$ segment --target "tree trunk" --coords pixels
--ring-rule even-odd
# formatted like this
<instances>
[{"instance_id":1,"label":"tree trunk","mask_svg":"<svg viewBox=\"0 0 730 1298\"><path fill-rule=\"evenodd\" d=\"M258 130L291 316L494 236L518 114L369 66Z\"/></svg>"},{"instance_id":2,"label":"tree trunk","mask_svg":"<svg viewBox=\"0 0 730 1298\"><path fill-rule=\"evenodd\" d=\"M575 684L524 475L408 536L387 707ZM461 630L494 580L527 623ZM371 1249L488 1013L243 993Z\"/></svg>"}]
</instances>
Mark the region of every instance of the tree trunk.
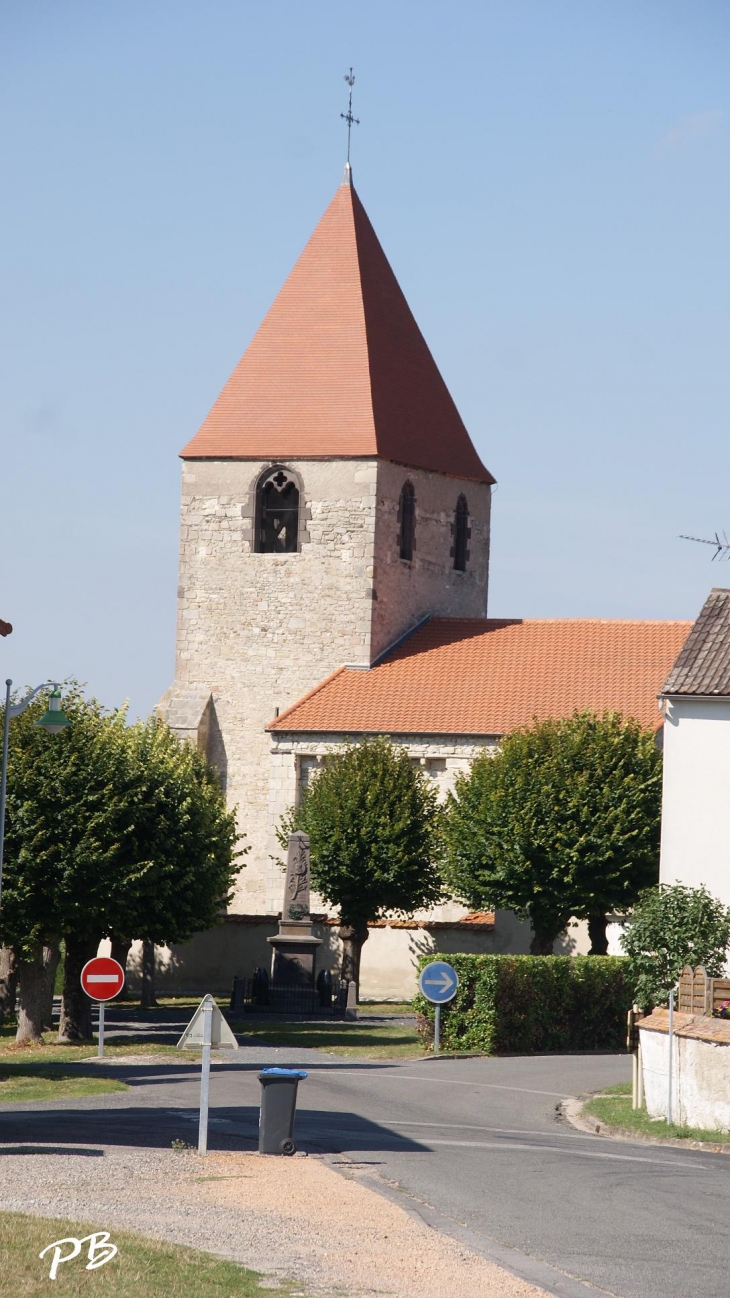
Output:
<instances>
[{"instance_id":1,"label":"tree trunk","mask_svg":"<svg viewBox=\"0 0 730 1298\"><path fill-rule=\"evenodd\" d=\"M357 989L357 995L359 999L360 964L362 947L369 936L367 922L359 920L350 922L343 918L339 927L339 933L343 949L342 953L341 978L347 982L354 981Z\"/></svg>"},{"instance_id":2,"label":"tree trunk","mask_svg":"<svg viewBox=\"0 0 730 1298\"><path fill-rule=\"evenodd\" d=\"M7 1021L15 1017L16 1000L18 973L16 956L12 947L0 946L0 1022Z\"/></svg>"},{"instance_id":3,"label":"tree trunk","mask_svg":"<svg viewBox=\"0 0 730 1298\"><path fill-rule=\"evenodd\" d=\"M44 945L39 942L34 947L30 957L18 961L19 1002L16 1045L42 1044L42 1038L45 1001L45 978Z\"/></svg>"},{"instance_id":4,"label":"tree trunk","mask_svg":"<svg viewBox=\"0 0 730 1298\"><path fill-rule=\"evenodd\" d=\"M44 977L43 1027L47 1030L53 1030L53 1003L56 975L60 959L60 940L55 938L49 940L48 944L43 947Z\"/></svg>"},{"instance_id":5,"label":"tree trunk","mask_svg":"<svg viewBox=\"0 0 730 1298\"><path fill-rule=\"evenodd\" d=\"M589 955L597 955L604 956L608 954L607 919L606 914L600 914L589 915L588 920L588 933L590 938L591 944Z\"/></svg>"},{"instance_id":6,"label":"tree trunk","mask_svg":"<svg viewBox=\"0 0 730 1298\"><path fill-rule=\"evenodd\" d=\"M125 973L125 982L122 990L114 1000L117 1001L129 999L130 995L126 978L126 970L127 962L132 943L131 939L124 937L117 937L111 939L111 957L118 961Z\"/></svg>"},{"instance_id":7,"label":"tree trunk","mask_svg":"<svg viewBox=\"0 0 730 1298\"><path fill-rule=\"evenodd\" d=\"M155 995L155 945L153 941L144 940L142 955L142 983L140 1004L142 1009L148 1009L157 1007Z\"/></svg>"},{"instance_id":8,"label":"tree trunk","mask_svg":"<svg viewBox=\"0 0 730 1298\"><path fill-rule=\"evenodd\" d=\"M529 916L533 931L530 949L532 955L552 955L554 942L565 927L565 923L557 920L555 916L550 914L543 914L538 911L532 911Z\"/></svg>"},{"instance_id":9,"label":"tree trunk","mask_svg":"<svg viewBox=\"0 0 730 1298\"><path fill-rule=\"evenodd\" d=\"M67 936L65 940L66 944L62 1006L59 1026L58 1041L63 1044L76 1044L89 1041L93 1038L92 1025L92 1001L81 988L80 977L84 964L95 955L99 944L98 939L80 938Z\"/></svg>"}]
</instances>

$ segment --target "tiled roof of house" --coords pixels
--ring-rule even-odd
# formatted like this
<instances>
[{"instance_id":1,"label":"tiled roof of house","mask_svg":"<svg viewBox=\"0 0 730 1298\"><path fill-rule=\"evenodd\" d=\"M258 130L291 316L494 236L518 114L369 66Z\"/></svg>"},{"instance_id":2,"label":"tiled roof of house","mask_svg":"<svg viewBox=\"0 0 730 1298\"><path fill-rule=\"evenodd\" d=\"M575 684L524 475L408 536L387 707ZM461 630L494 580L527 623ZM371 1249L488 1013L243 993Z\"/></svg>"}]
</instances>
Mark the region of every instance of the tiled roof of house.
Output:
<instances>
[{"instance_id":1,"label":"tiled roof of house","mask_svg":"<svg viewBox=\"0 0 730 1298\"><path fill-rule=\"evenodd\" d=\"M495 481L480 459L406 301L353 186L343 182L252 341L195 437L183 449L182 458L249 458L269 460L374 457L487 483Z\"/></svg>"},{"instance_id":2,"label":"tiled roof of house","mask_svg":"<svg viewBox=\"0 0 730 1298\"><path fill-rule=\"evenodd\" d=\"M705 603L664 684L662 693L666 695L730 695L730 589L714 588Z\"/></svg>"},{"instance_id":3,"label":"tiled roof of house","mask_svg":"<svg viewBox=\"0 0 730 1298\"><path fill-rule=\"evenodd\" d=\"M617 711L655 729L660 723L656 695L691 626L690 622L581 619L514 620L433 618L370 670L342 667L277 718L269 727L274 732L308 732L479 735L502 735L538 719L572 714L574 710Z\"/></svg>"}]
</instances>

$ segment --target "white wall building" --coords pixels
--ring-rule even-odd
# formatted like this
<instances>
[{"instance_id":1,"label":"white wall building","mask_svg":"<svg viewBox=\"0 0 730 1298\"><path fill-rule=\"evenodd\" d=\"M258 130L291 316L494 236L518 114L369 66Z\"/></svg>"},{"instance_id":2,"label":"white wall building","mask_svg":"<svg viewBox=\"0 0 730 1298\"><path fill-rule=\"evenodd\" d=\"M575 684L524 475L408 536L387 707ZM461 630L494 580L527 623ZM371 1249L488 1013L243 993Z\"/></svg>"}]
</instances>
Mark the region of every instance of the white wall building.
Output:
<instances>
[{"instance_id":1,"label":"white wall building","mask_svg":"<svg viewBox=\"0 0 730 1298\"><path fill-rule=\"evenodd\" d=\"M730 590L715 588L710 594L660 694L664 721L664 756L660 882L693 886L703 885L726 904L730 906Z\"/></svg>"}]
</instances>

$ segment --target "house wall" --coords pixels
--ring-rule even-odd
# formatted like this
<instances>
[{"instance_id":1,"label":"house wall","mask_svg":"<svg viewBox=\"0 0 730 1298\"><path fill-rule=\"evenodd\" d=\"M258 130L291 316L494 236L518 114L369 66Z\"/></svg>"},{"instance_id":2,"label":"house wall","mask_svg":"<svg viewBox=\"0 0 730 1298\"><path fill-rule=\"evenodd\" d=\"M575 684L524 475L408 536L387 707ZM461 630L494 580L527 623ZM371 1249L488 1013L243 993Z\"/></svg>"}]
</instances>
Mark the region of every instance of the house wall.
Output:
<instances>
[{"instance_id":1,"label":"house wall","mask_svg":"<svg viewBox=\"0 0 730 1298\"><path fill-rule=\"evenodd\" d=\"M687 698L667 701L665 718L660 875L662 883L680 882L692 886L704 885L727 906L730 901L730 699L702 700Z\"/></svg>"}]
</instances>

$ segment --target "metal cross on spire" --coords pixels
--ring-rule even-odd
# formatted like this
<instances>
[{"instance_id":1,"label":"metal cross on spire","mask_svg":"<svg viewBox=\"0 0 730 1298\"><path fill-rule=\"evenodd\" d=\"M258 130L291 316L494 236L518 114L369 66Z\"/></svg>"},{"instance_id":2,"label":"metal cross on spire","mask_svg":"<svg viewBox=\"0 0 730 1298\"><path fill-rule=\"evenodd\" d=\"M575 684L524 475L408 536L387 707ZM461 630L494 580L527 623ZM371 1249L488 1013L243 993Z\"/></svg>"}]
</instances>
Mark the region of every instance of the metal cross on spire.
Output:
<instances>
[{"instance_id":1,"label":"metal cross on spire","mask_svg":"<svg viewBox=\"0 0 730 1298\"><path fill-rule=\"evenodd\" d=\"M348 127L347 162L349 168L350 161L351 128L353 124L360 124L360 120L353 116L352 111L352 95L355 79L352 66L344 78L349 87L349 100L347 113L340 113L340 117L346 121Z\"/></svg>"}]
</instances>

